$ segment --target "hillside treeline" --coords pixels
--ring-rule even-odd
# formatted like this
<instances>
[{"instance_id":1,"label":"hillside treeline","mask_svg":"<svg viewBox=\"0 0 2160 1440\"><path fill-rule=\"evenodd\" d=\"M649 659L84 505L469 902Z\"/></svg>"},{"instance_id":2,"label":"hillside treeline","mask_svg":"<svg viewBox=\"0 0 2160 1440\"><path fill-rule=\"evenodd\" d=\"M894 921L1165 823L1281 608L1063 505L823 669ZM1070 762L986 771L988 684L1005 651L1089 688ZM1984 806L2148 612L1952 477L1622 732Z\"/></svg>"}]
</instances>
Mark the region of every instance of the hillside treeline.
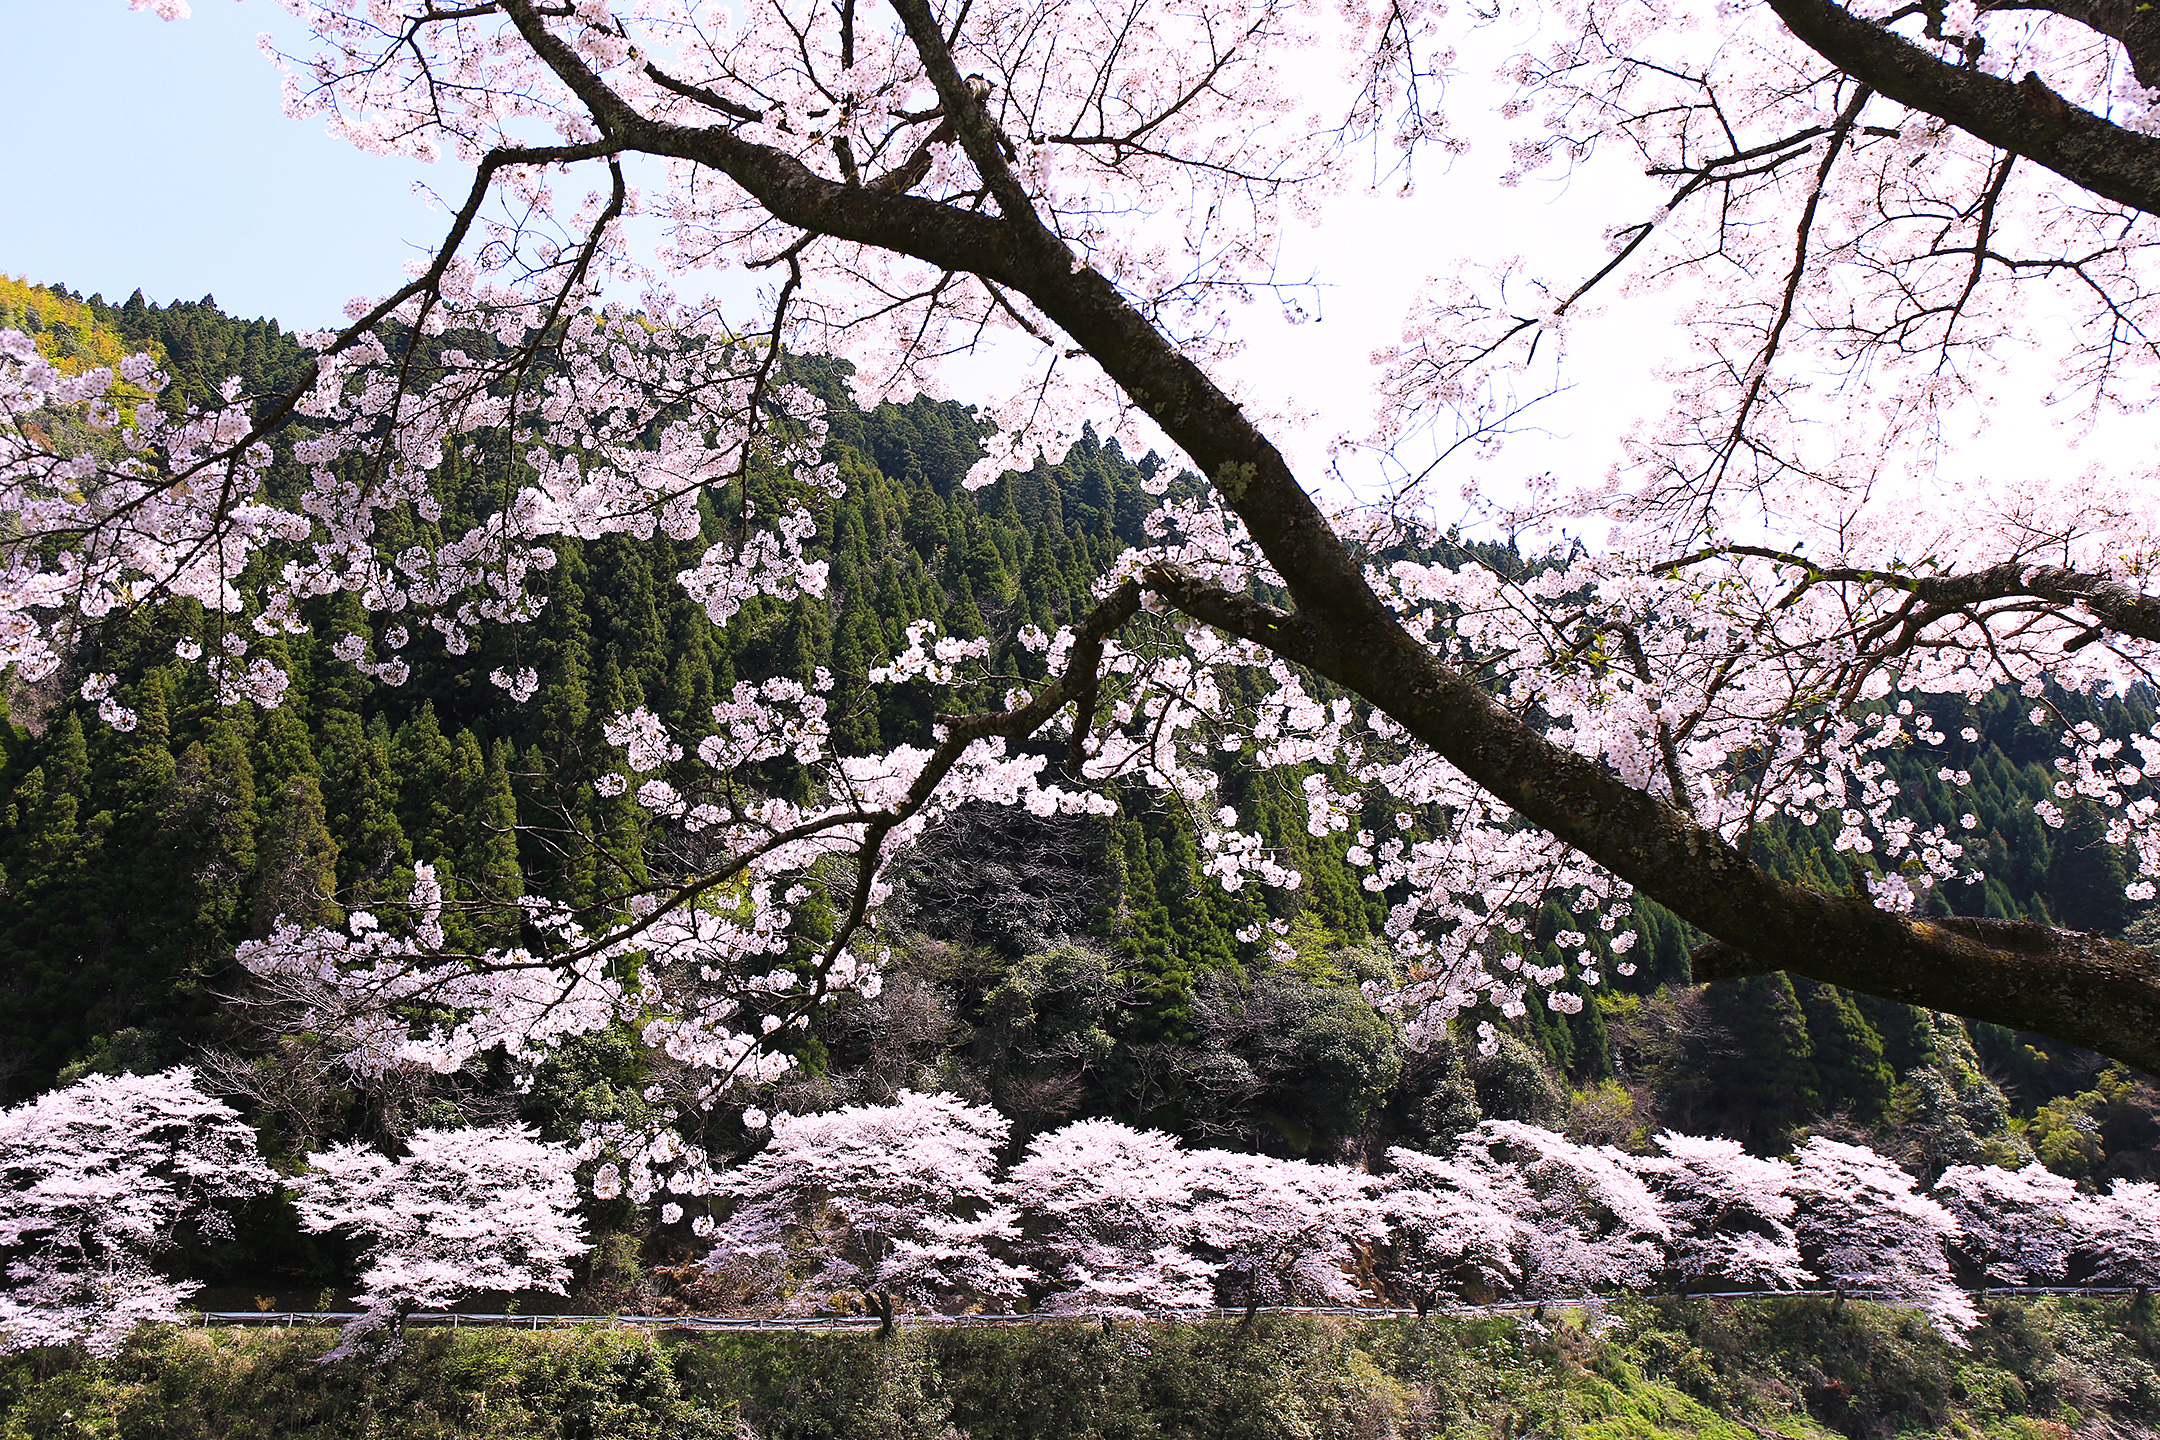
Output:
<instances>
[{"instance_id":1,"label":"hillside treeline","mask_svg":"<svg viewBox=\"0 0 2160 1440\"><path fill-rule=\"evenodd\" d=\"M515 942L519 894L595 905L641 877L670 841L629 798L598 795L591 782L615 764L601 724L639 704L677 723L703 715L739 681L830 672L834 740L845 754L925 740L932 722L926 691L867 684L917 620L992 642L992 673L1030 674L1012 636L1027 623L1053 630L1092 606L1091 584L1141 532L1160 461L1093 438L973 493L958 484L980 453L981 421L952 401L857 408L831 362L799 360L796 375L830 407L828 450L847 491L821 510L813 549L832 564L826 596L755 602L717 629L673 582L730 521L711 501L698 539L564 541L536 624L480 634L474 653L451 658L431 635L409 645L410 680L387 687L331 652L337 637L371 628L354 596L314 602L307 634L249 638L293 677L280 709L222 706L174 644L213 635L218 620L183 602L119 614L83 637L76 671L115 673L136 728L114 732L67 681L9 690L0 723L0 1100L14 1101L91 1070L146 1070L212 1053L279 1153L290 1157L348 1135L389 1141L419 1125L520 1116L556 1136L641 1116L648 1062L627 1032L568 1044L521 1095L498 1069L364 1088L225 1001L246 992L230 952L281 917L325 921L399 901L423 862L445 879L452 943ZM1411 1054L1357 988L1394 966L1381 934L1387 898L1362 892L1338 837L1311 837L1294 783L1227 770L1224 794L1305 877L1299 890L1226 893L1201 876L1191 819L1159 797L1125 786L1110 819L967 810L901 867L890 981L879 998L832 1006L805 1038L780 1103L803 1110L933 1088L995 1103L1026 1134L1096 1114L1221 1144L1320 1158L1444 1144L1483 1118L1528 1120L1629 1147L1666 1125L1777 1151L1805 1129L1865 1140L1921 1169L2032 1154L2081 1180L2160 1174L2160 1092L2087 1052L1779 975L1690 987L1687 930L1654 904L1639 905L1639 966L1571 1017L1535 1006L1490 1056L1447 1042ZM2051 919L2082 928L2142 934L2099 814L2075 809L2052 831L2032 808L2055 793L2055 753L2011 693L1936 722L1985 742L1888 757L1918 812L1964 838L1985 882L1952 885L1933 902L1961 913ZM257 394L292 382L305 358L290 333L198 303L121 303L0 280L0 324L30 329L54 363L79 367L148 348L173 376L166 403L208 399L231 373ZM1753 842L1775 869L1831 890L1859 885L1866 858L1831 853L1826 832L1766 827ZM446 475L444 518L399 517L411 541L455 532L493 504L491 477L471 465ZM2151 696L2051 699L2114 730L2153 725ZM1287 925L1289 963L1237 934L1270 919ZM518 705L484 677L527 665L539 691ZM1536 562L1502 545L1463 552L1515 572ZM1553 906L1529 938L1547 946L1573 919ZM778 765L760 780L782 790L802 779Z\"/></svg>"}]
</instances>

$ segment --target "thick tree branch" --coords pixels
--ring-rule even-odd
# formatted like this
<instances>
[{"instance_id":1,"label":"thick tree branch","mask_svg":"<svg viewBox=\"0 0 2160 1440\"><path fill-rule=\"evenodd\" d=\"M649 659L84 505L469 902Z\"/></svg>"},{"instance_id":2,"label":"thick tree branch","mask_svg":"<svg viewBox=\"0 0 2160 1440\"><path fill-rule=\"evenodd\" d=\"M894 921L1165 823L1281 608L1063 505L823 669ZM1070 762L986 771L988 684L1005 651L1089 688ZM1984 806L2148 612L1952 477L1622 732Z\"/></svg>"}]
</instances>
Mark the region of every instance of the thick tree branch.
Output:
<instances>
[{"instance_id":1,"label":"thick tree branch","mask_svg":"<svg viewBox=\"0 0 2160 1440\"><path fill-rule=\"evenodd\" d=\"M2121 580L2064 568L2009 561L1963 575L1919 576L1892 571L1820 565L1794 553L1760 546L1734 545L1693 553L1658 568L1672 570L1720 556L1754 556L1800 569L1809 583L1873 584L1909 593L1940 616L1994 601L2025 598L2084 609L2103 630L2160 644L2160 597L2150 596Z\"/></svg>"},{"instance_id":2,"label":"thick tree branch","mask_svg":"<svg viewBox=\"0 0 2160 1440\"><path fill-rule=\"evenodd\" d=\"M2068 102L2030 72L2018 83L1945 62L1905 39L1856 16L1832 0L1768 0L1771 7L1794 35L1839 69L1891 99L1944 120L1997 147L2032 160L2093 193L2148 213L2160 213L2160 139L2127 130Z\"/></svg>"},{"instance_id":3,"label":"thick tree branch","mask_svg":"<svg viewBox=\"0 0 2160 1440\"><path fill-rule=\"evenodd\" d=\"M821 178L792 157L744 139L725 126L695 129L650 122L619 98L541 20L527 0L504 0L522 33L618 145L704 163L734 180L786 225L888 249L946 269L974 274L1023 294L1076 342L1198 464L1283 578L1297 609L1287 613L1226 592L1175 566L1150 569L1145 584L1182 610L1320 673L1369 701L1531 823L1550 832L1763 968L1790 969L1866 991L2060 1036L2160 1072L2160 968L2121 955L2106 962L2049 960L2061 947L2037 938L2022 948L1891 915L1862 900L1819 894L1776 881L1714 832L1509 714L1402 627L1276 448L1228 396L1101 275L1045 230L1025 202L994 218L906 194L883 194ZM2160 141L2140 141L2109 161L2084 140L2054 149L2012 146L2040 162L2099 166L2102 194L2132 189L2160 198ZM1885 42L1941 71L1932 57L1820 0L1772 0L1805 18L1824 8L1864 32L1872 58ZM959 137L996 192L1003 163L992 132L961 119ZM958 90L947 56L940 87L948 109L981 117L972 91ZM1869 84L1910 104L1914 86L1895 74ZM972 721L1002 727L1016 716Z\"/></svg>"},{"instance_id":4,"label":"thick tree branch","mask_svg":"<svg viewBox=\"0 0 2160 1440\"><path fill-rule=\"evenodd\" d=\"M1608 768L1551 742L1440 662L1398 626L1353 630L1319 625L1220 588L1180 567L1158 566L1146 573L1146 584L1181 610L1324 675L1370 700L1502 801L1724 943L1698 954L1698 979L1785 969L1865 992L2075 1041L2147 1070L2160 1072L2160 958L2138 947L2032 923L1911 920L1879 909L1866 899L1822 894L1776 880L1716 834L1669 805L1622 782Z\"/></svg>"},{"instance_id":5,"label":"thick tree branch","mask_svg":"<svg viewBox=\"0 0 2160 1440\"><path fill-rule=\"evenodd\" d=\"M2040 10L2064 16L2120 42L2139 81L2148 87L2160 87L2160 12L2144 0L1989 0L1982 10Z\"/></svg>"},{"instance_id":6,"label":"thick tree branch","mask_svg":"<svg viewBox=\"0 0 2160 1440\"><path fill-rule=\"evenodd\" d=\"M1695 980L1706 981L1790 969L1821 981L1905 1002L2077 1041L2152 1073L2160 1062L2160 1006L2153 1000L2160 981L2160 954L2123 941L2026 922L1960 917L1940 917L1905 924L1918 941L1895 968L1885 967L1864 954L1826 949L1805 965L1778 962L1713 940L1689 956ZM1872 910L1864 901L1842 903Z\"/></svg>"}]
</instances>

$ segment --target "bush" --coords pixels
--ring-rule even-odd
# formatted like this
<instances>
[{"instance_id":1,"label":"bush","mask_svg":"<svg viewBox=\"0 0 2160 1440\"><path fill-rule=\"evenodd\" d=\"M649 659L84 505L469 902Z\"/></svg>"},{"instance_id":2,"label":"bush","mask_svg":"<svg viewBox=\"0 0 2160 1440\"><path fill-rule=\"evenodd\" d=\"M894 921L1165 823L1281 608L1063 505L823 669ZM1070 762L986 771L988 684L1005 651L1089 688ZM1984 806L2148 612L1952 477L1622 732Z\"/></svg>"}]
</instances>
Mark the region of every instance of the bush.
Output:
<instances>
[{"instance_id":1,"label":"bush","mask_svg":"<svg viewBox=\"0 0 2160 1440\"><path fill-rule=\"evenodd\" d=\"M1698 1300L1616 1305L1609 1310L1382 1321L1263 1315L1253 1324L1047 1324L1008 1328L902 1328L893 1334L748 1332L657 1339L635 1331L422 1330L393 1364L316 1364L333 1337L320 1330L144 1330L110 1362L36 1351L0 1371L0 1440L358 1440L1129 1440L1488 1440L1498 1435L1576 1440L1740 1440L1763 1434L2030 1436L2073 1433L2160 1434L2160 1337L2151 1303L2092 1300L1995 1303L1963 1352L1948 1345L1915 1313L1866 1304L1771 1296L1746 1303Z\"/></svg>"},{"instance_id":2,"label":"bush","mask_svg":"<svg viewBox=\"0 0 2160 1440\"><path fill-rule=\"evenodd\" d=\"M669 1354L650 1337L631 1331L516 1332L500 1330L422 1330L394 1364L316 1363L336 1338L330 1330L200 1330L169 1328L143 1332L113 1361L65 1368L40 1380L33 1360L16 1364L0 1387L0 1440L55 1440L109 1436L136 1440L316 1440L373 1437L401 1440L604 1440L716 1440L734 1435L732 1416L685 1400Z\"/></svg>"}]
</instances>

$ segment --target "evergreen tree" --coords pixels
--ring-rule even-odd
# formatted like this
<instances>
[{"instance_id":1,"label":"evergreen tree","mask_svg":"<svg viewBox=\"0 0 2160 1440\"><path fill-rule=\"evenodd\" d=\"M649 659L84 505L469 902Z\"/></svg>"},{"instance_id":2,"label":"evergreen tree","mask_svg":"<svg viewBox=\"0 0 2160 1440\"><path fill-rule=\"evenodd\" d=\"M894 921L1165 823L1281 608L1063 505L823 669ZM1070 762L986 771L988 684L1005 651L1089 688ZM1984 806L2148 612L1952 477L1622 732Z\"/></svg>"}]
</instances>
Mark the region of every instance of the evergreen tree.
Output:
<instances>
[{"instance_id":1,"label":"evergreen tree","mask_svg":"<svg viewBox=\"0 0 2160 1440\"><path fill-rule=\"evenodd\" d=\"M312 774L294 774L275 798L270 820L263 830L251 906L251 932L266 937L281 920L300 926L336 926L345 918L335 901L339 847L327 829L327 815L319 786Z\"/></svg>"},{"instance_id":2,"label":"evergreen tree","mask_svg":"<svg viewBox=\"0 0 2160 1440\"><path fill-rule=\"evenodd\" d=\"M214 717L203 739L189 743L177 763L172 799L164 826L188 841L185 864L194 881L196 904L195 924L202 932L206 949L238 936L249 917L250 887L257 865L255 785L244 732L228 712Z\"/></svg>"},{"instance_id":3,"label":"evergreen tree","mask_svg":"<svg viewBox=\"0 0 2160 1440\"><path fill-rule=\"evenodd\" d=\"M2049 910L2058 924L2071 929L2117 935L2129 920L2129 904L2124 891L2129 878L2119 849L2106 842L2106 818L2092 802L2081 799L2067 808L2065 822L2054 841L2046 871L2045 893Z\"/></svg>"},{"instance_id":4,"label":"evergreen tree","mask_svg":"<svg viewBox=\"0 0 2160 1440\"><path fill-rule=\"evenodd\" d=\"M394 756L399 778L398 819L415 861L453 869L457 840L457 807L463 795L455 746L441 729L433 702L427 702L395 733Z\"/></svg>"},{"instance_id":5,"label":"evergreen tree","mask_svg":"<svg viewBox=\"0 0 2160 1440\"><path fill-rule=\"evenodd\" d=\"M1821 1110L1821 1095L1807 1019L1789 977L1781 971L1713 984L1705 993L1711 1012L1734 1039L1734 1052L1713 1062L1714 1079L1735 1116L1728 1128L1754 1149L1778 1150L1792 1129Z\"/></svg>"},{"instance_id":6,"label":"evergreen tree","mask_svg":"<svg viewBox=\"0 0 2160 1440\"><path fill-rule=\"evenodd\" d=\"M352 711L332 710L323 715L324 795L331 832L339 838L338 893L360 909L403 900L409 891L413 856L398 817L392 735L380 713L364 724Z\"/></svg>"},{"instance_id":7,"label":"evergreen tree","mask_svg":"<svg viewBox=\"0 0 2160 1440\"><path fill-rule=\"evenodd\" d=\"M463 817L461 843L457 857L460 897L469 905L483 907L468 920L477 945L515 944L519 927L515 901L525 893L517 840L518 811L510 774L512 752L508 740L498 739L489 747L483 767L472 777ZM461 734L461 756L468 744L478 751L471 731Z\"/></svg>"},{"instance_id":8,"label":"evergreen tree","mask_svg":"<svg viewBox=\"0 0 2160 1440\"><path fill-rule=\"evenodd\" d=\"M1875 1124L1887 1114L1896 1075L1885 1058L1883 1041L1844 991L1802 978L1791 985L1805 1014L1818 1089L1818 1102L1826 1112L1844 1112L1863 1124Z\"/></svg>"}]
</instances>

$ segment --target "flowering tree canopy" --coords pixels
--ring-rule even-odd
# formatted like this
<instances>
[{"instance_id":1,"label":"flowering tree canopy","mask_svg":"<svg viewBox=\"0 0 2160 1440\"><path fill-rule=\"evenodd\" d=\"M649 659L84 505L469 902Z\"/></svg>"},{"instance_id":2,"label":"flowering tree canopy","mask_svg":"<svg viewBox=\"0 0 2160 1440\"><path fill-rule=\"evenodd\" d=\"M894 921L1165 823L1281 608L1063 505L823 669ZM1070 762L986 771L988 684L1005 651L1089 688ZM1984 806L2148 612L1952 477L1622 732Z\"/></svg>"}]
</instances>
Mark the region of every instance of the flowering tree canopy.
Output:
<instances>
[{"instance_id":1,"label":"flowering tree canopy","mask_svg":"<svg viewBox=\"0 0 2160 1440\"><path fill-rule=\"evenodd\" d=\"M2150 1182L2116 1181L2106 1195L2090 1197L2076 1215L2092 1258L2091 1283L2137 1287L2142 1290L2160 1285L2160 1186Z\"/></svg>"},{"instance_id":2,"label":"flowering tree canopy","mask_svg":"<svg viewBox=\"0 0 2160 1440\"><path fill-rule=\"evenodd\" d=\"M1018 1218L1023 1250L1048 1290L1043 1307L1057 1312L1107 1315L1204 1307L1212 1303L1215 1267L1187 1249L1194 1236L1195 1164L1174 1137L1105 1120L1084 1120L1036 1138L1007 1175L1003 1188Z\"/></svg>"},{"instance_id":3,"label":"flowering tree canopy","mask_svg":"<svg viewBox=\"0 0 2160 1440\"><path fill-rule=\"evenodd\" d=\"M1486 1173L1508 1209L1521 1220L1516 1252L1526 1292L1536 1296L1566 1295L1615 1287L1641 1288L1659 1271L1671 1230L1656 1199L1622 1153L1609 1146L1585 1146L1537 1126L1511 1121L1488 1121L1462 1140L1458 1158Z\"/></svg>"},{"instance_id":4,"label":"flowering tree canopy","mask_svg":"<svg viewBox=\"0 0 2160 1440\"><path fill-rule=\"evenodd\" d=\"M1688 1136L1667 1132L1656 1137L1661 1154L1637 1158L1632 1165L1655 1193L1673 1230L1671 1266L1683 1288L1701 1285L1778 1289L1798 1288L1807 1284L1808 1272L1801 1260L1791 1223L1794 1212L1792 1167L1782 1161L1749 1156L1736 1141Z\"/></svg>"},{"instance_id":5,"label":"flowering tree canopy","mask_svg":"<svg viewBox=\"0 0 2160 1440\"><path fill-rule=\"evenodd\" d=\"M208 1238L230 1237L230 1207L272 1186L277 1178L258 1156L255 1136L231 1108L199 1091L193 1070L180 1066L152 1076L94 1076L0 1113L0 1350L79 1342L95 1355L111 1355L141 1321L170 1320L198 1286L159 1274L152 1257L172 1247L184 1229Z\"/></svg>"},{"instance_id":6,"label":"flowering tree canopy","mask_svg":"<svg viewBox=\"0 0 2160 1440\"><path fill-rule=\"evenodd\" d=\"M1388 1288L1424 1314L1443 1293L1463 1294L1480 1285L1496 1293L1518 1288L1522 1274L1515 1254L1521 1226L1505 1188L1497 1184L1490 1166L1397 1148L1387 1152L1392 1169L1383 1181L1377 1204L1388 1238L1381 1275Z\"/></svg>"},{"instance_id":7,"label":"flowering tree canopy","mask_svg":"<svg viewBox=\"0 0 2160 1440\"><path fill-rule=\"evenodd\" d=\"M1798 1208L1795 1227L1801 1248L1818 1275L1835 1286L1878 1289L1928 1310L1941 1332L1952 1338L1977 1320L1976 1309L1952 1279L1946 1245L1959 1234L1957 1222L1942 1204L1918 1193L1915 1178L1869 1149L1815 1137L1798 1154L1793 1187Z\"/></svg>"},{"instance_id":8,"label":"flowering tree canopy","mask_svg":"<svg viewBox=\"0 0 2160 1440\"><path fill-rule=\"evenodd\" d=\"M1446 1297L1570 1297L1644 1290L1671 1276L1684 1288L1866 1290L1925 1310L1949 1333L1972 1325L1979 1313L1951 1273L1951 1246L1979 1279L1999 1283L2151 1284L2154 1186L2122 1181L2110 1195L2088 1196L2046 1171L1953 1167L1924 1195L1915 1176L1868 1148L1813 1138L1791 1162L1749 1156L1730 1140L1663 1134L1655 1154L1630 1157L1517 1122L1486 1122L1446 1158L1396 1147L1379 1177L1331 1164L1181 1147L1171 1136L1085 1119L1038 1137L998 1176L1003 1120L953 1097L906 1093L895 1103L778 1120L773 1144L715 1186L735 1200L725 1220L697 1226L719 1240L709 1263L728 1268L762 1256L812 1304L833 1289L887 1288L895 1299L1002 1304L1023 1290L1044 1313L1114 1315L1268 1304L1406 1302L1425 1312Z\"/></svg>"},{"instance_id":9,"label":"flowering tree canopy","mask_svg":"<svg viewBox=\"0 0 2160 1440\"><path fill-rule=\"evenodd\" d=\"M386 1328L394 1334L413 1310L445 1308L475 1291L541 1289L563 1294L569 1278L568 1263L591 1245L577 1214L572 1155L567 1148L541 1142L521 1126L461 1129L420 1129L407 1139L405 1158L396 1160L355 1142L309 1156L310 1171L295 1182L300 1220L309 1231L344 1231L364 1241L367 1261L359 1298L366 1312L348 1326L328 1358L340 1358L376 1344Z\"/></svg>"},{"instance_id":10,"label":"flowering tree canopy","mask_svg":"<svg viewBox=\"0 0 2160 1440\"><path fill-rule=\"evenodd\" d=\"M718 1266L766 1256L785 1265L799 1256L824 1263L807 1281L812 1290L859 1289L871 1299L888 1325L897 1303L925 1304L957 1295L1013 1296L1031 1272L1005 1261L995 1248L1016 1238L1014 1212L999 1203L994 1164L1010 1123L986 1107L971 1106L951 1096L903 1092L891 1106L850 1106L828 1114L775 1117L772 1141L750 1161L722 1177L718 1190L734 1203L717 1227L710 1261Z\"/></svg>"},{"instance_id":11,"label":"flowering tree canopy","mask_svg":"<svg viewBox=\"0 0 2160 1440\"><path fill-rule=\"evenodd\" d=\"M1243 1306L1250 1316L1260 1305L1351 1301L1358 1293L1349 1271L1355 1262L1354 1242L1379 1239L1378 1217L1370 1195L1371 1179L1346 1167L1299 1162L1221 1150L1192 1152L1195 1249L1217 1264L1216 1291L1223 1303Z\"/></svg>"},{"instance_id":12,"label":"flowering tree canopy","mask_svg":"<svg viewBox=\"0 0 2160 1440\"><path fill-rule=\"evenodd\" d=\"M1959 1232L1956 1246L1991 1282L2010 1286L2061 1284L2070 1274L2074 1254L2084 1231L2085 1203L2073 1182L2036 1164L2014 1171L1994 1166L1955 1165L1937 1180L1932 1194L1955 1218Z\"/></svg>"},{"instance_id":13,"label":"flowering tree canopy","mask_svg":"<svg viewBox=\"0 0 2160 1440\"><path fill-rule=\"evenodd\" d=\"M352 594L373 614L335 653L393 683L416 632L465 655L482 627L528 622L560 537L699 535L706 503L729 524L679 582L721 624L749 598L823 593L809 507L840 483L791 355L841 356L862 399L943 387L947 358L994 341L1013 381L977 482L1096 421L1167 437L1197 471L1100 582L1092 616L1029 641L1040 663L994 707L947 714L930 745L836 756L818 684L745 680L689 735L634 707L609 727L624 764L601 782L683 836L680 865L637 875L603 914L525 898L518 946L446 955L424 876L404 921L281 927L242 958L348 1034L357 1063L463 1058L622 1017L720 1082L777 1063L759 1042L835 989L873 985L884 860L955 804L987 799L1047 814L1104 809L1101 782L1133 776L1186 802L1223 885L1297 883L1219 791L1215 760L1300 769L1313 828L1346 833L1412 973L1382 997L1414 1038L1475 1003L1578 1009L1605 956L1623 966L1638 888L1715 938L1695 959L1698 978L1778 969L2066 1038L2160 1070L2160 972L2137 946L2034 924L1929 915L1933 890L1978 879L1952 824L1909 809L1878 758L1890 746L1939 748L1951 783L1966 783L1983 737L1936 718L1995 686L2019 686L2063 745L2058 800L2100 806L2147 899L2160 872L2159 739L2065 723L2049 696L2147 674L2160 636L2149 459L2109 455L2110 418L2141 403L2154 354L2145 218L2160 198L2147 28L2089 7L1849 10L1830 0L1539 7L1544 33L1505 62L1503 116L1520 176L1624 150L1670 190L1651 216L1623 218L1593 273L1552 276L1456 256L1380 358L1371 426L1344 422L1343 456L1373 456L1386 496L1331 515L1222 376L1240 302L1275 284L1283 219L1324 207L1372 153L1397 166L1468 142L1432 104L1453 54L1440 4L998 5L484 1L452 7L308 0L313 47L286 58L288 106L367 148L472 166L441 245L389 294L356 301L294 392L168 411L149 361L64 377L19 334L0 339L0 663L51 674L86 626L122 607L187 596L215 622L181 650L229 703L277 704L286 676L249 639L297 627L306 601ZM1482 504L1496 524L1603 536L1529 575L1498 574L1444 546L1418 445L1500 435L1514 382L1599 295L1631 284L1694 287L1665 359L1678 399L1608 477ZM2043 374L2095 427L2034 486L1950 443L2027 373ZM1834 893L1777 879L1748 845L1767 821L1833 828L1855 883ZM499 501L463 533L393 545L386 516L442 517L438 475L451 460L493 465ZM918 631L879 679L941 687L977 679L982 643ZM723 318L680 278L722 264L771 277L764 310ZM1548 900L1583 917L1561 965L1527 964L1518 937ZM742 783L745 765L791 755L812 778L784 797ZM804 965L777 965L811 902L837 917ZM263 481L285 443L309 480L282 500ZM64 443L35 413L80 413L99 443ZM110 675L80 687L125 727ZM487 677L514 698L538 682L523 665ZM632 243L638 214L665 234L651 255Z\"/></svg>"}]
</instances>

